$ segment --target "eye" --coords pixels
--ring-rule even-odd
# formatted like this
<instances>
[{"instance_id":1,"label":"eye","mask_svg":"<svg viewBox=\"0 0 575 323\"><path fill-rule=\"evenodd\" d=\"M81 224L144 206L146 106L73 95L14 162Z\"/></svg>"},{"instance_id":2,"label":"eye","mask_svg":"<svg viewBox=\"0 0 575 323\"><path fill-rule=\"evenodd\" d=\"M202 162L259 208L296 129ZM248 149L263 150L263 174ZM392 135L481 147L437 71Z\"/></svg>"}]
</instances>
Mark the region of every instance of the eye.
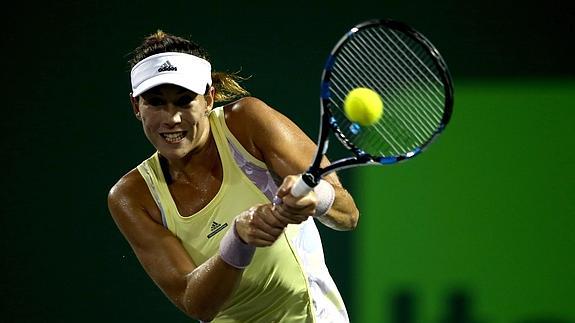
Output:
<instances>
[{"instance_id":1,"label":"eye","mask_svg":"<svg viewBox=\"0 0 575 323\"><path fill-rule=\"evenodd\" d=\"M158 97L151 97L146 100L148 105L157 107L165 104L165 101L162 99Z\"/></svg>"},{"instance_id":2,"label":"eye","mask_svg":"<svg viewBox=\"0 0 575 323\"><path fill-rule=\"evenodd\" d=\"M194 98L190 95L182 95L174 104L180 107L185 107L189 105L193 100Z\"/></svg>"}]
</instances>

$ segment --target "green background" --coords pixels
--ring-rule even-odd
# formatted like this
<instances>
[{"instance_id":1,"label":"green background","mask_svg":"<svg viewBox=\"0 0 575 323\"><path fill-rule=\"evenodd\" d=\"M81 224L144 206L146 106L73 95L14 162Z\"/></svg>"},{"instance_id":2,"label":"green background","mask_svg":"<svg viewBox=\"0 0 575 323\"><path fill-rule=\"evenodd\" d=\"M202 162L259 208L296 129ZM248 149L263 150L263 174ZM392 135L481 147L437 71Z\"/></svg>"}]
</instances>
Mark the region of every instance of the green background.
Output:
<instances>
[{"instance_id":1,"label":"green background","mask_svg":"<svg viewBox=\"0 0 575 323\"><path fill-rule=\"evenodd\" d=\"M1 322L188 322L145 274L108 214L105 195L117 179L153 152L129 106L129 70L126 62L131 50L156 29L193 38L209 50L217 70L238 71L253 76L245 85L252 93L295 120L314 140L317 134L320 70L331 47L353 24L372 18L392 18L407 22L428 36L447 60L455 82L455 109L451 124L427 152L404 164L376 168L344 171L340 174L356 198L363 216L355 232L336 232L321 228L328 265L346 301L353 322L575 322L575 239L573 126L575 94L575 66L572 62L574 4L566 1L528 2L496 1L299 1L289 2L175 1L143 2L84 1L18 2L2 13L2 45L2 192L0 196Z\"/></svg>"},{"instance_id":2,"label":"green background","mask_svg":"<svg viewBox=\"0 0 575 323\"><path fill-rule=\"evenodd\" d=\"M386 168L362 169L354 180L364 184L356 194L365 214L357 231L355 276L358 281L354 303L358 322L383 321L392 322L393 315L402 315L391 305L401 302L412 310L416 322L524 322L528 320L558 318L571 322L575 319L575 264L573 260L575 219L575 176L572 169L575 164L575 153L569 148L575 135L575 82L552 80L524 81L462 81L457 86L457 109L448 128L429 150L411 161ZM468 313L459 320L446 319L459 311Z\"/></svg>"}]
</instances>

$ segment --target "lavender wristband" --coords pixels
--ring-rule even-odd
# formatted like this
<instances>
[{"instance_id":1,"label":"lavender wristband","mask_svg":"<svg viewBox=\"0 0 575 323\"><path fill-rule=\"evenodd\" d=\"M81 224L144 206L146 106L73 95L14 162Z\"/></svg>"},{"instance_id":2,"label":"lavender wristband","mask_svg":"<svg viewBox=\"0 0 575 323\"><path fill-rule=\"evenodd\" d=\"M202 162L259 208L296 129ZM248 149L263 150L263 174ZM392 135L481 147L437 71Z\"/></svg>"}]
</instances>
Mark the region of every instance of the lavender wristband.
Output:
<instances>
[{"instance_id":1,"label":"lavender wristband","mask_svg":"<svg viewBox=\"0 0 575 323\"><path fill-rule=\"evenodd\" d=\"M236 224L235 219L231 228L227 232L220 242L220 256L223 261L232 266L238 269L244 269L249 265L255 252L255 247L244 243L240 238L236 230Z\"/></svg>"}]
</instances>

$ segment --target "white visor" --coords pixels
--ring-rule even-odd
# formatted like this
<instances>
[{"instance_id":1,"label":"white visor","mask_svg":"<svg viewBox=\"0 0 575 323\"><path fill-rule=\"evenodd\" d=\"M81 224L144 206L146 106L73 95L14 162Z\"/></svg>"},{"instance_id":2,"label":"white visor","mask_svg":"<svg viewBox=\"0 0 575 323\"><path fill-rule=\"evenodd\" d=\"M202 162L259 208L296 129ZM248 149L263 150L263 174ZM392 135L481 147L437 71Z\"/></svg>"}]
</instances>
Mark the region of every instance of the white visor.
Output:
<instances>
[{"instance_id":1,"label":"white visor","mask_svg":"<svg viewBox=\"0 0 575 323\"><path fill-rule=\"evenodd\" d=\"M206 90L206 86L212 84L211 73L211 64L206 60L189 54L176 52L166 52L150 56L137 63L131 71L132 96L136 97L148 90L156 86L163 84L174 84L185 88L199 94L204 94Z\"/></svg>"}]
</instances>

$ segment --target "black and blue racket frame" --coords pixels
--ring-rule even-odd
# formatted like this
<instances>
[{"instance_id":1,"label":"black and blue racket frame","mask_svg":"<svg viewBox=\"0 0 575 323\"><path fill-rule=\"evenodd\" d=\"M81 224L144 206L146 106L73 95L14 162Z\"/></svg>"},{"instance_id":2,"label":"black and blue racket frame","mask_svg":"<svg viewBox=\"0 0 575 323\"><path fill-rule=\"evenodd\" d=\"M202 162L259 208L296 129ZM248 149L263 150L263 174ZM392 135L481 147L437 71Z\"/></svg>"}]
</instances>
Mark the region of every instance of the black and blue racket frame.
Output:
<instances>
[{"instance_id":1,"label":"black and blue racket frame","mask_svg":"<svg viewBox=\"0 0 575 323\"><path fill-rule=\"evenodd\" d=\"M319 182L322 176L334 171L353 167L371 165L388 165L408 160L418 155L428 147L446 127L450 120L453 111L454 93L452 79L446 64L436 47L422 34L405 23L390 19L373 19L358 24L353 27L340 39L331 52L326 61L322 74L320 93L321 117L317 151L314 161L306 173L301 176L303 180L309 187L315 187ZM333 66L342 47L353 38L356 33L361 30L374 27L380 26L401 32L424 47L439 72L439 76L444 86L445 107L444 112L438 127L428 140L412 151L396 156L373 156L357 147L344 135L332 113L330 97L330 80ZM330 129L343 145L354 155L337 161L322 169L320 165L323 155L328 151Z\"/></svg>"}]
</instances>

